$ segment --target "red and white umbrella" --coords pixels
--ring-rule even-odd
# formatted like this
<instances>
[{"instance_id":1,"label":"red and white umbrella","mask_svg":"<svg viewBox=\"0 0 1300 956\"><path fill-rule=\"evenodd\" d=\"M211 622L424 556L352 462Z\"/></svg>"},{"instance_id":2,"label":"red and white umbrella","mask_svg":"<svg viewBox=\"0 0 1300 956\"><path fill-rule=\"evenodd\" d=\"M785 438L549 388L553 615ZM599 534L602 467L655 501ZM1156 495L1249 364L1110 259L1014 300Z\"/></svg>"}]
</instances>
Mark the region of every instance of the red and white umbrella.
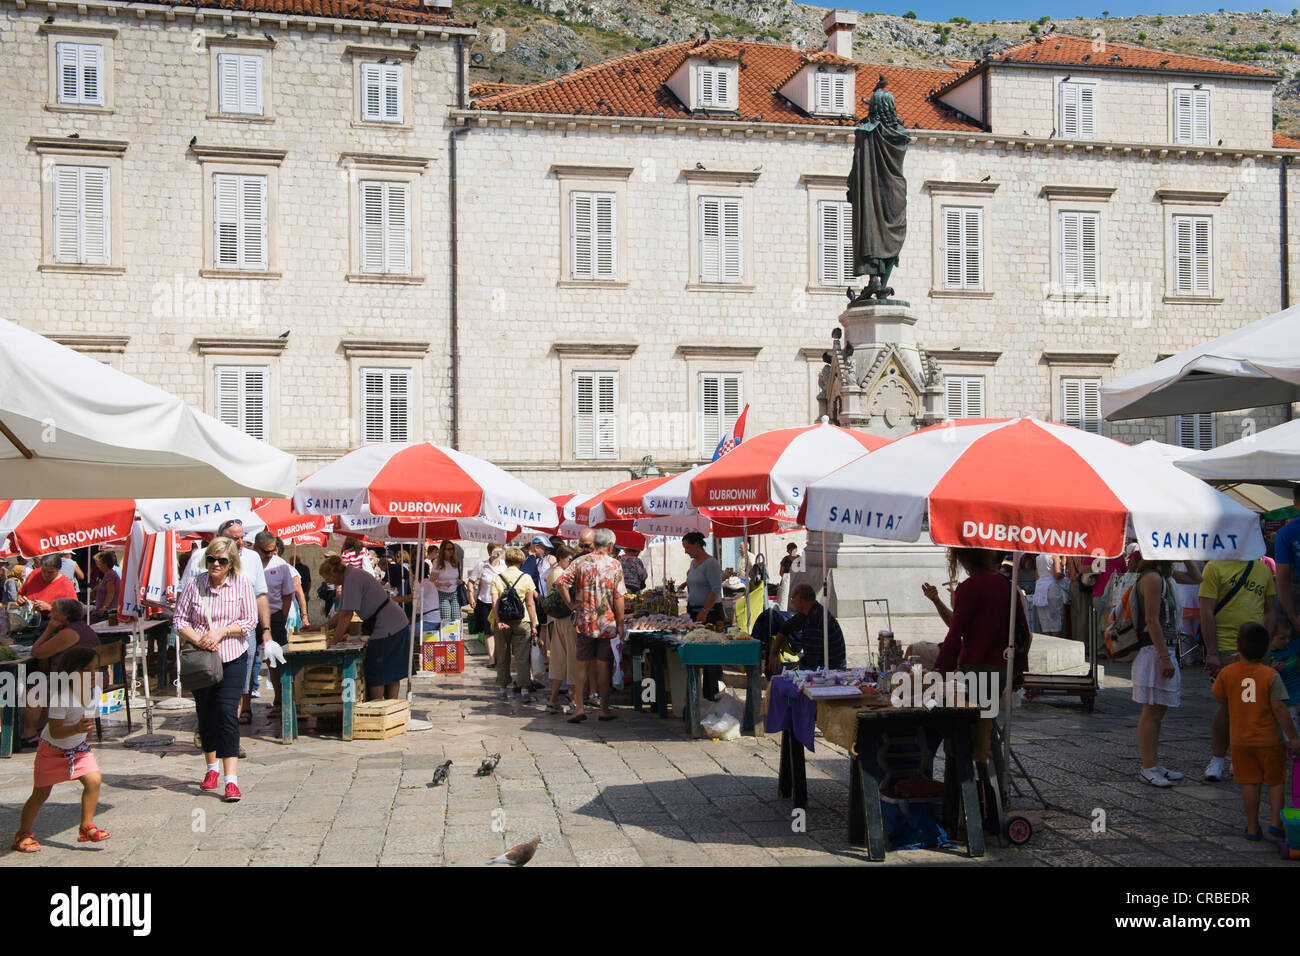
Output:
<instances>
[{"instance_id":1,"label":"red and white umbrella","mask_svg":"<svg viewBox=\"0 0 1300 956\"><path fill-rule=\"evenodd\" d=\"M315 514L309 515L299 514L293 510L292 501L286 498L272 499L267 498L254 500L253 513L268 531L287 542L305 543L303 539L321 534L329 527L331 522L328 516Z\"/></svg>"},{"instance_id":2,"label":"red and white umbrella","mask_svg":"<svg viewBox=\"0 0 1300 956\"><path fill-rule=\"evenodd\" d=\"M644 494L668 480L671 476L658 476L651 478L643 478L619 483L587 499L575 507L575 518L577 523L590 527L600 526L608 522L633 520L646 515L643 502Z\"/></svg>"},{"instance_id":3,"label":"red and white umbrella","mask_svg":"<svg viewBox=\"0 0 1300 956\"><path fill-rule=\"evenodd\" d=\"M14 547L24 558L123 541L131 531L136 505L132 499L102 500L28 499L24 500L0 500L0 540L8 534Z\"/></svg>"},{"instance_id":4,"label":"red and white umbrella","mask_svg":"<svg viewBox=\"0 0 1300 956\"><path fill-rule=\"evenodd\" d=\"M364 508L374 515L428 521L457 518L482 518L503 526L507 524L545 526L559 523L554 503L499 467L468 454L425 442L371 444L350 452L299 483L293 496L294 509L301 514L358 514Z\"/></svg>"},{"instance_id":5,"label":"red and white umbrella","mask_svg":"<svg viewBox=\"0 0 1300 956\"><path fill-rule=\"evenodd\" d=\"M723 457L705 466L690 479L690 505L699 510L724 516L745 517L751 514L792 519L798 511L807 485L862 455L888 445L889 439L839 427L824 420L816 425L767 432L746 440Z\"/></svg>"},{"instance_id":6,"label":"red and white umbrella","mask_svg":"<svg viewBox=\"0 0 1300 956\"><path fill-rule=\"evenodd\" d=\"M1114 440L1063 425L1024 418L959 420L913 432L809 485L801 516L807 528L902 541L917 541L928 510L931 537L939 545L1074 555L1117 556L1124 550L1126 522L1131 521L1144 557L1157 560L1256 559L1265 551L1256 514L1165 460Z\"/></svg>"},{"instance_id":7,"label":"red and white umbrella","mask_svg":"<svg viewBox=\"0 0 1300 956\"><path fill-rule=\"evenodd\" d=\"M254 512L254 499L245 497L213 496L192 498L139 499L135 501L136 510L147 532L165 531L214 533L226 520L237 519L243 524L246 535L251 536L264 529L265 524Z\"/></svg>"},{"instance_id":8,"label":"red and white umbrella","mask_svg":"<svg viewBox=\"0 0 1300 956\"><path fill-rule=\"evenodd\" d=\"M133 620L144 616L148 609L173 605L176 598L176 532L146 532L141 522L135 522L127 539L120 568L121 583L119 588L118 615L122 620Z\"/></svg>"}]
</instances>

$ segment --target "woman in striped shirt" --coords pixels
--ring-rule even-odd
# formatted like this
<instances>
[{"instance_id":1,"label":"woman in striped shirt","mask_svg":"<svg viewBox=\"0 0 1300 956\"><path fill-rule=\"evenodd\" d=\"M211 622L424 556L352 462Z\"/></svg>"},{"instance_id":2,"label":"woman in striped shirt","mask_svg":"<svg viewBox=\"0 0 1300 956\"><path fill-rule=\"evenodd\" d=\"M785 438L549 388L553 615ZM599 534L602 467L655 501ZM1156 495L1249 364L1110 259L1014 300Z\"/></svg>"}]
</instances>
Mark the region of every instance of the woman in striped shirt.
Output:
<instances>
[{"instance_id":1,"label":"woman in striped shirt","mask_svg":"<svg viewBox=\"0 0 1300 956\"><path fill-rule=\"evenodd\" d=\"M204 649L218 651L223 665L223 678L216 685L194 691L199 733L208 767L201 785L204 791L216 790L220 785L222 768L225 780L224 799L228 802L238 801L241 795L237 785L237 761L239 750L238 706L248 672L247 656L257 621L256 599L250 581L239 574L240 548L234 541L225 537L216 537L205 551L206 572L198 574L186 584L178 600L174 621L180 639Z\"/></svg>"}]
</instances>

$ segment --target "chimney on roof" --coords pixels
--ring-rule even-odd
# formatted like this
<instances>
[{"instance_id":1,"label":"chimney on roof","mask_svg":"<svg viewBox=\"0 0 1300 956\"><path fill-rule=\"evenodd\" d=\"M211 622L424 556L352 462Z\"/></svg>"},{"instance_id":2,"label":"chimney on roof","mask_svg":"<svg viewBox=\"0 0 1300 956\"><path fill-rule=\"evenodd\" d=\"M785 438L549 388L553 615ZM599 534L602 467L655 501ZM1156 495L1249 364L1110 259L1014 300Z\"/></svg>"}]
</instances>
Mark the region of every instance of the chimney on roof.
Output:
<instances>
[{"instance_id":1,"label":"chimney on roof","mask_svg":"<svg viewBox=\"0 0 1300 956\"><path fill-rule=\"evenodd\" d=\"M828 39L827 47L833 54L852 59L852 49L853 33L858 17L856 11L843 9L833 9L823 18L822 25Z\"/></svg>"}]
</instances>

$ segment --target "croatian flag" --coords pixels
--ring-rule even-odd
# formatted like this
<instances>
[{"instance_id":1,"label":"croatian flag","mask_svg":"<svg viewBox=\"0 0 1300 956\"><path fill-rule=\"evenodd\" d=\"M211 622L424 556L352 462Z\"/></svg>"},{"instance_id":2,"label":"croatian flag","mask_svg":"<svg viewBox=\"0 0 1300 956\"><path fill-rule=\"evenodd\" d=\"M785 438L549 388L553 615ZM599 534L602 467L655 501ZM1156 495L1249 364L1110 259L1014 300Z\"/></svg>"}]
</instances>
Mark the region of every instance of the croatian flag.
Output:
<instances>
[{"instance_id":1,"label":"croatian flag","mask_svg":"<svg viewBox=\"0 0 1300 956\"><path fill-rule=\"evenodd\" d=\"M729 452L742 442L747 414L749 406L747 404L735 423L731 434L723 436L716 448L712 460L716 461Z\"/></svg>"}]
</instances>

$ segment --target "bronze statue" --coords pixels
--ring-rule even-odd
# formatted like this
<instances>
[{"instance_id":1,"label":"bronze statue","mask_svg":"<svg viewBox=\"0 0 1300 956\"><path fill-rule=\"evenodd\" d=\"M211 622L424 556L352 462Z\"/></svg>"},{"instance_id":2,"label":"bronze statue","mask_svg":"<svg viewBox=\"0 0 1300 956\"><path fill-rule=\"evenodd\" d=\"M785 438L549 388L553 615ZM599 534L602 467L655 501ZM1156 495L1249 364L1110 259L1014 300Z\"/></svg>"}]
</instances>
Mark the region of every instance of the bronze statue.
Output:
<instances>
[{"instance_id":1,"label":"bronze statue","mask_svg":"<svg viewBox=\"0 0 1300 956\"><path fill-rule=\"evenodd\" d=\"M894 293L887 283L897 262L906 236L906 181L903 175L903 164L910 139L897 115L894 97L886 88L888 83L882 73L870 100L867 119L856 129L853 163L849 179L848 199L853 211L854 276L870 276L868 285L863 288L856 301L865 303L873 297L882 301Z\"/></svg>"}]
</instances>

